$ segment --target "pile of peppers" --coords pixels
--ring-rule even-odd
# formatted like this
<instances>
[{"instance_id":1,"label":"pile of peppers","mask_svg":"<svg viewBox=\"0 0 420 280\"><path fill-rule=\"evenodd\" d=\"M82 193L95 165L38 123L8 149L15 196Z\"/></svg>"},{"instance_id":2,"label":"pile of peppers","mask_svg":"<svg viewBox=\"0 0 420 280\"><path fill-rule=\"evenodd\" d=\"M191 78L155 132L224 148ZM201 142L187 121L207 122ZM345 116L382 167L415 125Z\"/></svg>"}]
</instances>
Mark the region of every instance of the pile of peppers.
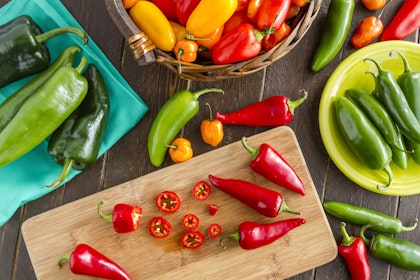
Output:
<instances>
[{"instance_id":1,"label":"pile of peppers","mask_svg":"<svg viewBox=\"0 0 420 280\"><path fill-rule=\"evenodd\" d=\"M195 0L182 1L174 0L131 1L123 0L124 5L133 21L150 39L156 47L165 52L171 52L179 61L188 62L194 62L198 60L206 61L210 60L215 64L229 64L247 60L271 49L290 34L291 30L290 23L308 3L308 1L292 0Z\"/></svg>"}]
</instances>

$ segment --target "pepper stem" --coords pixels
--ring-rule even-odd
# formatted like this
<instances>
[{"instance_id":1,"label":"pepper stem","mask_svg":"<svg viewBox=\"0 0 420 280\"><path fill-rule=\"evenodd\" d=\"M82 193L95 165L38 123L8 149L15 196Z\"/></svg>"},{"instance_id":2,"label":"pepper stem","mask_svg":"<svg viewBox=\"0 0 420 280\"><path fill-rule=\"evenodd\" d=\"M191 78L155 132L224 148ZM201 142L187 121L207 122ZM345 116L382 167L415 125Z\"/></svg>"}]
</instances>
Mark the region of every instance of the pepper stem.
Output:
<instances>
[{"instance_id":1,"label":"pepper stem","mask_svg":"<svg viewBox=\"0 0 420 280\"><path fill-rule=\"evenodd\" d=\"M405 57L400 51L396 50L392 50L389 55L391 56L395 53L397 53L403 61L404 67L404 73L408 73L413 71L412 70L406 58Z\"/></svg>"},{"instance_id":2,"label":"pepper stem","mask_svg":"<svg viewBox=\"0 0 420 280\"><path fill-rule=\"evenodd\" d=\"M209 103L205 103L207 104L205 105L209 107L209 116L210 114L209 119L211 121L215 120L214 119L212 111L212 109Z\"/></svg>"},{"instance_id":3,"label":"pepper stem","mask_svg":"<svg viewBox=\"0 0 420 280\"><path fill-rule=\"evenodd\" d=\"M61 27L54 29L50 30L46 32L35 36L36 41L39 43L43 43L53 37L66 33L72 33L78 36L83 39L84 44L86 45L88 41L88 37L86 33L81 29L75 27L67 26L65 27Z\"/></svg>"},{"instance_id":4,"label":"pepper stem","mask_svg":"<svg viewBox=\"0 0 420 280\"><path fill-rule=\"evenodd\" d=\"M303 92L304 96L298 99L293 101L289 100L287 101L290 113L293 115L294 115L294 110L306 100L308 94L306 90L302 89L301 92Z\"/></svg>"},{"instance_id":5,"label":"pepper stem","mask_svg":"<svg viewBox=\"0 0 420 280\"><path fill-rule=\"evenodd\" d=\"M377 188L377 189L381 191L385 190L392 184L393 180L393 173L389 165L389 163L383 170L387 173L389 180L388 178L388 183L386 185L382 186L378 185Z\"/></svg>"},{"instance_id":6,"label":"pepper stem","mask_svg":"<svg viewBox=\"0 0 420 280\"><path fill-rule=\"evenodd\" d=\"M260 149L259 148L255 148L257 149L251 147L246 143L247 139L246 137L242 137L241 141L244 148L250 153L253 160L257 157L258 154Z\"/></svg>"},{"instance_id":7,"label":"pepper stem","mask_svg":"<svg viewBox=\"0 0 420 280\"><path fill-rule=\"evenodd\" d=\"M206 93L211 92L218 92L223 93L225 92L221 89L215 88L206 88L201 90L200 90L192 93L194 98L197 100L200 96Z\"/></svg>"},{"instance_id":8,"label":"pepper stem","mask_svg":"<svg viewBox=\"0 0 420 280\"><path fill-rule=\"evenodd\" d=\"M81 59L81 60L79 64L75 69L78 73L82 73L85 68L85 67L87 63L87 59L84 55Z\"/></svg>"},{"instance_id":9,"label":"pepper stem","mask_svg":"<svg viewBox=\"0 0 420 280\"><path fill-rule=\"evenodd\" d=\"M405 232L414 230L417 226L418 222L418 219L415 219L415 221L413 225L408 227L402 226L401 232Z\"/></svg>"},{"instance_id":10,"label":"pepper stem","mask_svg":"<svg viewBox=\"0 0 420 280\"><path fill-rule=\"evenodd\" d=\"M371 246L370 245L374 237L371 239L366 238L364 235L365 230L371 227L376 226L381 226L381 223L371 223L364 225L361 229L359 235L367 246Z\"/></svg>"},{"instance_id":11,"label":"pepper stem","mask_svg":"<svg viewBox=\"0 0 420 280\"><path fill-rule=\"evenodd\" d=\"M50 185L45 187L48 188L54 188L58 186L63 182L70 172L73 166L75 161L72 159L65 159L64 162L63 167L61 172L54 182Z\"/></svg>"},{"instance_id":12,"label":"pepper stem","mask_svg":"<svg viewBox=\"0 0 420 280\"><path fill-rule=\"evenodd\" d=\"M62 262L66 260L67 261L69 261L71 256L71 253L67 253L69 254L66 254L60 257L57 263L57 266L60 270L62 267Z\"/></svg>"},{"instance_id":13,"label":"pepper stem","mask_svg":"<svg viewBox=\"0 0 420 280\"><path fill-rule=\"evenodd\" d=\"M223 242L223 240L224 240L229 238L239 242L240 238L240 236L239 231L235 232L234 233L224 237L220 238L219 243L220 246L224 249L228 248L227 247Z\"/></svg>"},{"instance_id":14,"label":"pepper stem","mask_svg":"<svg viewBox=\"0 0 420 280\"><path fill-rule=\"evenodd\" d=\"M100 201L99 202L97 206L97 212L99 216L103 219L107 221L112 222L112 213L111 215L107 215L102 212L101 208L104 203L104 201L102 200Z\"/></svg>"},{"instance_id":15,"label":"pepper stem","mask_svg":"<svg viewBox=\"0 0 420 280\"><path fill-rule=\"evenodd\" d=\"M301 213L291 209L291 208L288 207L284 200L283 200L280 208L279 213L283 212L287 212L288 213L300 215Z\"/></svg>"},{"instance_id":16,"label":"pepper stem","mask_svg":"<svg viewBox=\"0 0 420 280\"><path fill-rule=\"evenodd\" d=\"M354 236L350 236L346 230L345 226L347 225L343 222L342 221L340 227L342 234L342 245L346 246L350 246L355 240L356 238Z\"/></svg>"},{"instance_id":17,"label":"pepper stem","mask_svg":"<svg viewBox=\"0 0 420 280\"><path fill-rule=\"evenodd\" d=\"M384 72L384 71L380 64L376 61L370 58L366 58L362 61L365 63L366 61L370 61L374 63L376 65L378 72L379 73Z\"/></svg>"}]
</instances>

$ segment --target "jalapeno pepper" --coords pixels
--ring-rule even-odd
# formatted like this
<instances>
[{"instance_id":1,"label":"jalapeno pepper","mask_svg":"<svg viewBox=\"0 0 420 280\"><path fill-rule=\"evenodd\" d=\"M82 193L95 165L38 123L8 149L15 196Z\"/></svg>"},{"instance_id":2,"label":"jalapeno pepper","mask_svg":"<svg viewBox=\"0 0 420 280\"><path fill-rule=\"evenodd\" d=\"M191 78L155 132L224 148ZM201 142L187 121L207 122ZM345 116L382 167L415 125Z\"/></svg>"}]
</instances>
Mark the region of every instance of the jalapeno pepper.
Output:
<instances>
[{"instance_id":1,"label":"jalapeno pepper","mask_svg":"<svg viewBox=\"0 0 420 280\"><path fill-rule=\"evenodd\" d=\"M369 251L372 256L389 264L396 267L403 269L415 271L420 271L420 246L416 244L403 239L396 238L384 235L375 235L370 239L366 238L364 235L365 230L373 226L373 224L368 224L363 226L360 232L360 236L368 247Z\"/></svg>"},{"instance_id":2,"label":"jalapeno pepper","mask_svg":"<svg viewBox=\"0 0 420 280\"><path fill-rule=\"evenodd\" d=\"M279 193L270 189L262 187L250 182L238 179L229 179L219 178L209 174L209 179L212 184L219 189L234 198L251 208L263 215L272 218L277 217L282 212L286 212L294 214L301 214L293 210L288 207L283 199L282 195Z\"/></svg>"},{"instance_id":3,"label":"jalapeno pepper","mask_svg":"<svg viewBox=\"0 0 420 280\"><path fill-rule=\"evenodd\" d=\"M382 34L381 39L382 41L391 40L398 40L403 39L407 37L420 27L420 1L416 0L405 0L395 15Z\"/></svg>"},{"instance_id":4,"label":"jalapeno pepper","mask_svg":"<svg viewBox=\"0 0 420 280\"><path fill-rule=\"evenodd\" d=\"M89 168L96 162L101 144L104 136L110 108L108 93L104 82L102 76L99 71L93 64L89 64L84 76L88 83L88 92L82 103L78 107L60 126L53 134L48 144L48 151L51 157L58 163L63 166L62 171L53 183L49 187L53 188L61 184L68 175L72 168L79 170L85 170Z\"/></svg>"},{"instance_id":5,"label":"jalapeno pepper","mask_svg":"<svg viewBox=\"0 0 420 280\"><path fill-rule=\"evenodd\" d=\"M203 89L193 93L187 90L181 90L176 92L161 108L153 122L148 137L148 150L150 159L153 165L157 167L161 166L163 162L169 145L182 128L190 119L196 115L199 109L199 105L198 98L203 94L210 92L224 92L220 89L208 88L210 89Z\"/></svg>"},{"instance_id":6,"label":"jalapeno pepper","mask_svg":"<svg viewBox=\"0 0 420 280\"><path fill-rule=\"evenodd\" d=\"M385 189L391 185L393 180L393 174L389 165L392 159L392 153L391 149L378 130L369 119L362 110L346 97L342 96L337 98L334 104L339 128L346 142L351 150L364 165L370 169L375 170L384 170L388 175L388 182L384 185L379 185L376 187L380 190Z\"/></svg>"},{"instance_id":7,"label":"jalapeno pepper","mask_svg":"<svg viewBox=\"0 0 420 280\"><path fill-rule=\"evenodd\" d=\"M113 223L113 227L116 233L126 233L134 231L138 228L142 211L140 207L136 205L132 205L121 203L114 205L112 214L107 215L102 212L101 208L104 202L103 201L99 201L97 208L98 215L103 219Z\"/></svg>"},{"instance_id":8,"label":"jalapeno pepper","mask_svg":"<svg viewBox=\"0 0 420 280\"><path fill-rule=\"evenodd\" d=\"M73 27L62 27L43 33L39 33L40 29L32 20L29 16L24 16L11 21L4 25L0 26L0 65L2 66L0 70L0 88L23 77L40 72L48 67L50 62L50 57L48 49L43 43L53 37L66 33L71 33L75 34L83 39L86 44L88 38L85 32L80 29Z\"/></svg>"},{"instance_id":9,"label":"jalapeno pepper","mask_svg":"<svg viewBox=\"0 0 420 280\"><path fill-rule=\"evenodd\" d=\"M149 228L149 233L154 237L159 238L163 238L167 237L171 233L172 227L170 223L165 218L158 216L159 217L155 217L150 221Z\"/></svg>"},{"instance_id":10,"label":"jalapeno pepper","mask_svg":"<svg viewBox=\"0 0 420 280\"><path fill-rule=\"evenodd\" d=\"M17 159L27 153L44 140L63 123L70 114L77 109L85 97L88 90L88 85L86 80L80 73L84 68L87 61L84 56L81 62L77 68L62 66L22 104L20 108L13 118L8 124L0 133L0 166L3 166Z\"/></svg>"},{"instance_id":11,"label":"jalapeno pepper","mask_svg":"<svg viewBox=\"0 0 420 280\"><path fill-rule=\"evenodd\" d=\"M226 246L223 242L225 239L230 238L236 241L238 241L241 248L248 250L259 248L270 244L277 240L285 235L293 229L300 226L306 222L306 220L302 218L296 218L290 219L277 221L272 223L263 224L252 222L244 222L239 225L238 231L230 235L224 237L219 240L219 244L222 248L226 248Z\"/></svg>"},{"instance_id":12,"label":"jalapeno pepper","mask_svg":"<svg viewBox=\"0 0 420 280\"><path fill-rule=\"evenodd\" d=\"M354 0L332 0L329 5L324 30L321 36L321 38L314 55L311 66L313 71L319 71L332 61L342 47L350 28L352 20L355 5Z\"/></svg>"},{"instance_id":13,"label":"jalapeno pepper","mask_svg":"<svg viewBox=\"0 0 420 280\"><path fill-rule=\"evenodd\" d=\"M402 232L410 231L416 228L417 224L417 219L412 226L405 227L399 219L371 209L335 201L329 201L323 203L323 207L328 214L332 215L342 221L356 225L362 226L371 223L375 223L376 225L369 228L377 232L392 234L398 234Z\"/></svg>"}]
</instances>

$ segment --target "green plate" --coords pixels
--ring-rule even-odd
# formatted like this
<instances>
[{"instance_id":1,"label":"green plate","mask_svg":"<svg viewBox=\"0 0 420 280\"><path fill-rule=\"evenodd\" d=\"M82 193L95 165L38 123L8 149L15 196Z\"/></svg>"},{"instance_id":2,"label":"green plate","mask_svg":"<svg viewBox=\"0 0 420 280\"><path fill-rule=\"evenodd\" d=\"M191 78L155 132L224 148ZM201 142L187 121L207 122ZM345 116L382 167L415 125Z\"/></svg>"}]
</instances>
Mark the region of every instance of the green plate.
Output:
<instances>
[{"instance_id":1,"label":"green plate","mask_svg":"<svg viewBox=\"0 0 420 280\"><path fill-rule=\"evenodd\" d=\"M345 90L349 88L359 88L371 92L374 88L374 80L372 75L365 73L368 71L377 73L376 67L370 62L363 63L363 58L372 58L378 61L384 69L392 72L396 78L404 69L401 58L397 55L390 57L389 54L391 50L399 50L406 56L413 70L420 71L420 45L411 42L403 41L386 41L369 45L355 52L344 60L334 71L327 82L323 91L321 98L319 110L319 124L321 136L326 149L329 155L337 167L351 180L358 185L371 191L387 195L402 196L407 195L411 195L420 193L420 166L416 164L410 159L407 169L403 170L399 168L392 162L391 167L394 174L394 181L390 187L384 191L377 190L376 186L379 184L385 184L388 177L384 171L373 171L367 168L356 158L347 145L339 130L335 115L333 103L337 97L344 95Z\"/></svg>"}]
</instances>

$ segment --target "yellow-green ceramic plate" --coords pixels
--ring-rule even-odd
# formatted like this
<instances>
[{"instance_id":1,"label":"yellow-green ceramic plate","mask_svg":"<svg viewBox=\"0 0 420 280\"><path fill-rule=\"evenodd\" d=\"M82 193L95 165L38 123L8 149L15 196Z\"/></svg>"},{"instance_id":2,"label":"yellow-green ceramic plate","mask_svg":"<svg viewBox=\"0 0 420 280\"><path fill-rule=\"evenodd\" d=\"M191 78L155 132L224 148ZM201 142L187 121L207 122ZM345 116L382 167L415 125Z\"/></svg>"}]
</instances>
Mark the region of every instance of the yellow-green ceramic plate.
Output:
<instances>
[{"instance_id":1,"label":"yellow-green ceramic plate","mask_svg":"<svg viewBox=\"0 0 420 280\"><path fill-rule=\"evenodd\" d=\"M374 88L374 80L372 75L365 73L368 71L377 73L376 67L370 62L363 63L364 58L372 58L379 62L385 70L390 71L397 77L401 74L404 68L401 58L397 55L390 57L389 54L391 50L399 50L406 56L413 70L420 71L420 45L405 41L386 41L373 44L363 48L355 52L344 60L334 71L327 82L323 91L320 103L319 112L319 123L321 136L326 149L329 155L339 169L351 180L358 185L374 192L381 193L387 195L410 195L420 193L420 166L416 164L410 159L408 164L408 168L404 170L400 169L392 162L391 167L394 174L394 180L391 186L385 191L381 191L377 190L376 186L386 184L388 177L384 171L373 171L365 167L354 155L343 139L339 130L335 115L334 102L336 98L343 95L346 89L351 88L359 88L371 92Z\"/></svg>"}]
</instances>

